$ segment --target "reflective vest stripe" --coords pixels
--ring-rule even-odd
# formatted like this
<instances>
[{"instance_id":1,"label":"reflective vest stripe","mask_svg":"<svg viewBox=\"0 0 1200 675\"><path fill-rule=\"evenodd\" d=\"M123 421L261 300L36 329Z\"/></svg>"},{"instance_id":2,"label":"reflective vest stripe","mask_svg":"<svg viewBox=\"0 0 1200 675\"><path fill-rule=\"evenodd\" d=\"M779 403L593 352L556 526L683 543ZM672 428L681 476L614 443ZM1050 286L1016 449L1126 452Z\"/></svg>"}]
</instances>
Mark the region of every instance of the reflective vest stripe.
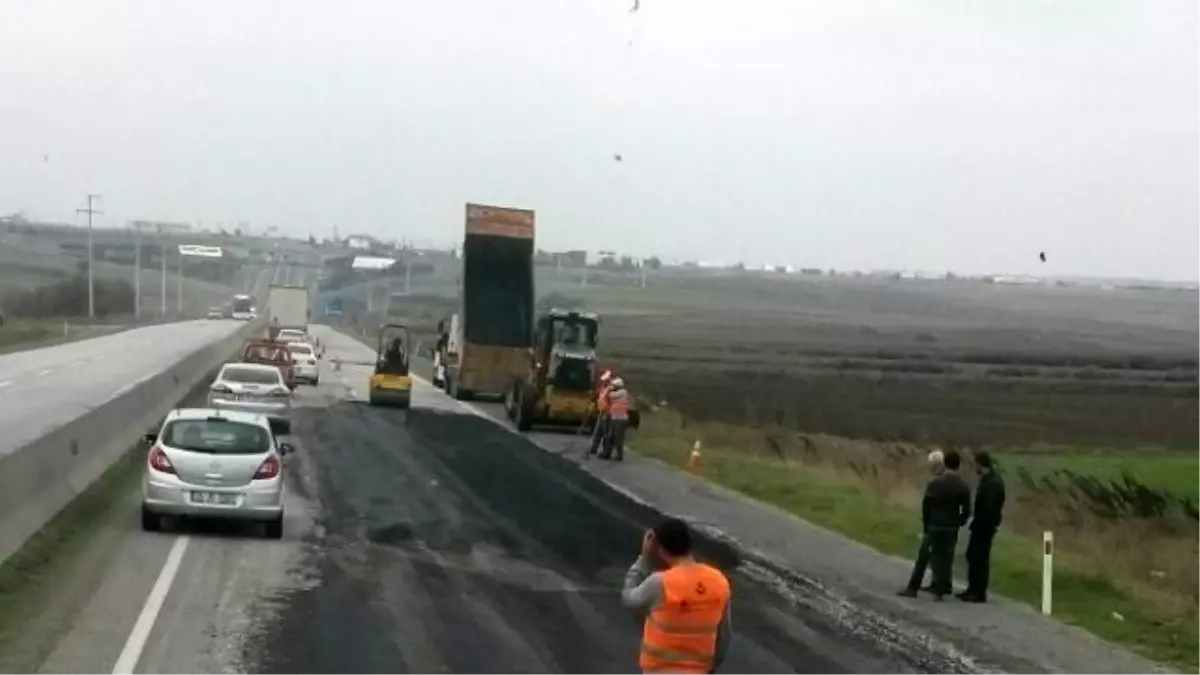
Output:
<instances>
[{"instance_id":1,"label":"reflective vest stripe","mask_svg":"<svg viewBox=\"0 0 1200 675\"><path fill-rule=\"evenodd\" d=\"M597 406L600 412L607 412L609 408L608 396L610 389L608 385L602 387L599 391L597 399Z\"/></svg>"},{"instance_id":2,"label":"reflective vest stripe","mask_svg":"<svg viewBox=\"0 0 1200 675\"><path fill-rule=\"evenodd\" d=\"M642 649L642 654L660 662L663 669L672 669L689 666L700 668L705 672L712 667L712 655L695 651L676 649L665 649L643 644Z\"/></svg>"},{"instance_id":3,"label":"reflective vest stripe","mask_svg":"<svg viewBox=\"0 0 1200 675\"><path fill-rule=\"evenodd\" d=\"M627 419L629 407L628 394L623 391L619 391L610 393L609 400L609 414L614 419Z\"/></svg>"},{"instance_id":4,"label":"reflective vest stripe","mask_svg":"<svg viewBox=\"0 0 1200 675\"><path fill-rule=\"evenodd\" d=\"M653 628L665 633L696 635L714 635L719 627L719 621L715 622L706 621L693 623L671 622L661 621L651 616L646 619Z\"/></svg>"}]
</instances>

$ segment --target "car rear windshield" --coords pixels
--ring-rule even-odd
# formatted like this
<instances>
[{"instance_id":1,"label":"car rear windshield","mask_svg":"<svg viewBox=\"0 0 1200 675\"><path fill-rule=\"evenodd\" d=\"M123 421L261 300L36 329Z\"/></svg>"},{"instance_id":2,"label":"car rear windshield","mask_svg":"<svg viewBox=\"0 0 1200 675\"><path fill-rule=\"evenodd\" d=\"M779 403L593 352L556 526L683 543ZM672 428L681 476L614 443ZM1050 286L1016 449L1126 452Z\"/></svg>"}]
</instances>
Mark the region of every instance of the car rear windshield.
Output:
<instances>
[{"instance_id":1,"label":"car rear windshield","mask_svg":"<svg viewBox=\"0 0 1200 675\"><path fill-rule=\"evenodd\" d=\"M311 355L312 351L310 346L303 344L290 344L288 348L291 352L302 355Z\"/></svg>"},{"instance_id":2,"label":"car rear windshield","mask_svg":"<svg viewBox=\"0 0 1200 675\"><path fill-rule=\"evenodd\" d=\"M282 330L279 334L280 338L289 340L300 341L304 340L304 334L298 331L288 330Z\"/></svg>"},{"instance_id":3,"label":"car rear windshield","mask_svg":"<svg viewBox=\"0 0 1200 675\"><path fill-rule=\"evenodd\" d=\"M224 369L220 379L233 382L256 384L279 384L281 381L279 372L276 370L270 370L254 368L243 368L233 367Z\"/></svg>"},{"instance_id":4,"label":"car rear windshield","mask_svg":"<svg viewBox=\"0 0 1200 675\"><path fill-rule=\"evenodd\" d=\"M287 350L281 347L273 346L252 346L246 350L244 358L250 360L286 363L290 361L290 356Z\"/></svg>"},{"instance_id":5,"label":"car rear windshield","mask_svg":"<svg viewBox=\"0 0 1200 675\"><path fill-rule=\"evenodd\" d=\"M190 451L217 454L259 454L269 451L271 444L270 432L261 426L227 420L205 419L195 420L176 420L167 424L162 434L161 441L166 446Z\"/></svg>"}]
</instances>

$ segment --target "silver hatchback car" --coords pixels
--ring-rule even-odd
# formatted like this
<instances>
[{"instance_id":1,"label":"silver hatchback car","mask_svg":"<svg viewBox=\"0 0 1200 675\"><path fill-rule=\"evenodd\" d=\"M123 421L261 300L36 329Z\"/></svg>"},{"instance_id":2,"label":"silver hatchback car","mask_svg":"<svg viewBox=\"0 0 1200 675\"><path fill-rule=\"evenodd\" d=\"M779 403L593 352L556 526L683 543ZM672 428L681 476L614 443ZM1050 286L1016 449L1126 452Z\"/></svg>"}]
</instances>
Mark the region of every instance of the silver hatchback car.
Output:
<instances>
[{"instance_id":1,"label":"silver hatchback car","mask_svg":"<svg viewBox=\"0 0 1200 675\"><path fill-rule=\"evenodd\" d=\"M146 435L150 447L142 487L142 528L149 531L160 530L163 516L191 516L263 522L267 538L282 538L283 520L283 456L294 450L289 443L278 441L276 436L290 432L287 421L272 420L262 414L201 408L173 410L167 417L159 433Z\"/></svg>"},{"instance_id":2,"label":"silver hatchback car","mask_svg":"<svg viewBox=\"0 0 1200 675\"><path fill-rule=\"evenodd\" d=\"M290 419L292 392L287 386L278 367L267 364L243 363L229 363L224 365L216 378L210 386L208 405L215 408L264 414L274 419Z\"/></svg>"}]
</instances>

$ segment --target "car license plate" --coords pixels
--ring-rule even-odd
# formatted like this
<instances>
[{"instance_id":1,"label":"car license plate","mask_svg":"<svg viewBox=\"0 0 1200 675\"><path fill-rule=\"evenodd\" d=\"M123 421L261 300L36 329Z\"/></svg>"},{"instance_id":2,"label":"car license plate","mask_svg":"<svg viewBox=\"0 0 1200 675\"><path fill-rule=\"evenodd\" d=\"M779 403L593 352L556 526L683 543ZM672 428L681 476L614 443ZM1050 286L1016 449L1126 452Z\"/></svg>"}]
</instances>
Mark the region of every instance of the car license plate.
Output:
<instances>
[{"instance_id":1,"label":"car license plate","mask_svg":"<svg viewBox=\"0 0 1200 675\"><path fill-rule=\"evenodd\" d=\"M256 395L250 394L239 394L235 396L235 400L244 401L253 401L257 399Z\"/></svg>"},{"instance_id":2,"label":"car license plate","mask_svg":"<svg viewBox=\"0 0 1200 675\"><path fill-rule=\"evenodd\" d=\"M235 505L237 502L237 495L229 493L219 493L211 492L191 491L191 501L195 503L204 504L227 505Z\"/></svg>"}]
</instances>

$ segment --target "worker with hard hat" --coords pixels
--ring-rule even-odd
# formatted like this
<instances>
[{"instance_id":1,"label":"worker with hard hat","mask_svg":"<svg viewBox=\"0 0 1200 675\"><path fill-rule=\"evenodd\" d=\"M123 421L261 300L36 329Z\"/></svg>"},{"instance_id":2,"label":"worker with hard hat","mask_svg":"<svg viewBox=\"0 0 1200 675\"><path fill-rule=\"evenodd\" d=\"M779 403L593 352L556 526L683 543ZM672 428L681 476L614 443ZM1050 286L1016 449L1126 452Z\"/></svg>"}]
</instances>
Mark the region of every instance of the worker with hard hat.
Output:
<instances>
[{"instance_id":1,"label":"worker with hard hat","mask_svg":"<svg viewBox=\"0 0 1200 675\"><path fill-rule=\"evenodd\" d=\"M608 446L608 431L609 427L608 408L608 395L612 374L611 370L606 369L600 374L596 402L595 400L597 418L593 428L592 440L588 455L596 455L601 444L605 445L606 451Z\"/></svg>"},{"instance_id":2,"label":"worker with hard hat","mask_svg":"<svg viewBox=\"0 0 1200 675\"><path fill-rule=\"evenodd\" d=\"M644 533L640 555L627 572L621 602L627 607L648 612L644 623L639 662L642 673L714 673L725 659L731 638L730 583L719 569L697 561L692 554L691 531L681 519L671 519Z\"/></svg>"},{"instance_id":3,"label":"worker with hard hat","mask_svg":"<svg viewBox=\"0 0 1200 675\"><path fill-rule=\"evenodd\" d=\"M613 459L617 461L622 461L626 431L628 427L630 402L628 393L624 386L624 380L619 377L613 377L606 393L608 418L607 429L607 440L603 452L599 455L600 459Z\"/></svg>"}]
</instances>

